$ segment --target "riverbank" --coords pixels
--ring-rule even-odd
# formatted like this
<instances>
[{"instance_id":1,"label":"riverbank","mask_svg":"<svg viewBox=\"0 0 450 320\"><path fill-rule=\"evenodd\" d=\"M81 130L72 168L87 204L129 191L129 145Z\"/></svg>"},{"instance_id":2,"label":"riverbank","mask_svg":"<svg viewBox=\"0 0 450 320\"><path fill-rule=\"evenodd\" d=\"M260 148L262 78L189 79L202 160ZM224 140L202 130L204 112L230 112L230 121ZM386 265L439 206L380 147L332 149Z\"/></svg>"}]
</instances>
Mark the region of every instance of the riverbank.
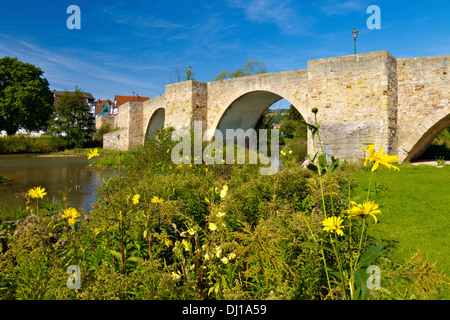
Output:
<instances>
[{"instance_id":1,"label":"riverbank","mask_svg":"<svg viewBox=\"0 0 450 320\"><path fill-rule=\"evenodd\" d=\"M29 153L46 153L58 151L63 150L68 147L66 143L63 138L59 137L55 137L49 136L44 135L39 137L34 137L22 134L12 135L13 136L0 137L0 154L6 154Z\"/></svg>"}]
</instances>

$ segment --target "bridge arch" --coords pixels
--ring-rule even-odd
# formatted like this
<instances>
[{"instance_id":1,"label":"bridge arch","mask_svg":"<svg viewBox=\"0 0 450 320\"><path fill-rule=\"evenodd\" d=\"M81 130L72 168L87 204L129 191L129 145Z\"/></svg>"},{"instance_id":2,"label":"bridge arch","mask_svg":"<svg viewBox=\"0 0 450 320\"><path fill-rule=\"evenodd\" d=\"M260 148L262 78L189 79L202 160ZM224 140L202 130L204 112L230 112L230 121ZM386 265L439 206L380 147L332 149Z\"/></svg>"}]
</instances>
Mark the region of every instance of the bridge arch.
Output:
<instances>
[{"instance_id":1,"label":"bridge arch","mask_svg":"<svg viewBox=\"0 0 450 320\"><path fill-rule=\"evenodd\" d=\"M214 131L216 129L221 131L224 136L226 129L237 129L239 128L245 130L256 127L258 121L266 110L272 105L278 101L285 99L295 107L306 120L306 106L300 106L294 98L285 92L280 92L279 90L267 89L257 89L246 92L242 92L228 98L223 105L223 107L218 113L210 128Z\"/></svg>"},{"instance_id":2,"label":"bridge arch","mask_svg":"<svg viewBox=\"0 0 450 320\"><path fill-rule=\"evenodd\" d=\"M152 138L155 136L155 132L163 127L164 127L165 121L165 108L161 107L155 109L150 116L145 134L145 137Z\"/></svg>"},{"instance_id":3,"label":"bridge arch","mask_svg":"<svg viewBox=\"0 0 450 320\"><path fill-rule=\"evenodd\" d=\"M450 106L441 109L437 112L429 116L417 126L414 132L408 137L406 141L401 144L398 150L398 155L401 162L414 159L419 158L440 132L450 125Z\"/></svg>"}]
</instances>

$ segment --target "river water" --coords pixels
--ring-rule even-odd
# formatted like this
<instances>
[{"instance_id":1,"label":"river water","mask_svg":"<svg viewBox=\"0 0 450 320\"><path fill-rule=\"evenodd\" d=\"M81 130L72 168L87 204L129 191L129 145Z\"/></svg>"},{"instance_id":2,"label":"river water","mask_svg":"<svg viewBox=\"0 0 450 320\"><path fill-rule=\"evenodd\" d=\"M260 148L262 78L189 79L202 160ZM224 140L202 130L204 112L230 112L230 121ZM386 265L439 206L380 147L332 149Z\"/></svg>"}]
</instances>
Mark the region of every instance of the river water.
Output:
<instances>
[{"instance_id":1,"label":"river water","mask_svg":"<svg viewBox=\"0 0 450 320\"><path fill-rule=\"evenodd\" d=\"M26 206L26 199L24 196L29 189L38 186L45 188L47 194L45 199L61 201L64 193L68 193L68 199L73 206L80 210L90 211L91 204L95 202L95 192L102 182L99 170L89 167L89 163L93 160L88 160L86 156L58 156L42 154L12 154L10 155L0 155L0 174L12 180L5 183L0 183L0 211L4 208L17 208ZM294 155L298 162L303 162L306 152L306 144L299 144L295 143L287 146L286 150L292 150ZM102 173L105 179L115 173L113 172L103 172Z\"/></svg>"},{"instance_id":2,"label":"river water","mask_svg":"<svg viewBox=\"0 0 450 320\"><path fill-rule=\"evenodd\" d=\"M0 184L0 208L12 208L25 207L26 200L23 195L31 188L38 186L45 188L47 194L45 199L54 200L62 200L63 194L68 192L68 199L73 206L81 210L90 211L91 203L95 202L95 191L97 187L101 185L101 179L100 172L93 168L89 167L89 163L93 160L88 160L86 156L55 156L39 154L14 154L12 155L0 155L0 174L12 180L11 181Z\"/></svg>"}]
</instances>

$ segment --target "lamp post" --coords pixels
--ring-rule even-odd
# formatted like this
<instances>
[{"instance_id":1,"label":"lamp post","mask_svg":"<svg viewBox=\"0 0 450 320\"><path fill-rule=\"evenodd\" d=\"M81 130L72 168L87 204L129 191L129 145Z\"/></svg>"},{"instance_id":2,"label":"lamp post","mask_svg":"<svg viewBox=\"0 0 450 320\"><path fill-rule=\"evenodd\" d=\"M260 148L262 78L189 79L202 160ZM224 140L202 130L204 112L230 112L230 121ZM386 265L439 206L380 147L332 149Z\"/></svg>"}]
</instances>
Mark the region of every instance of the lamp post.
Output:
<instances>
[{"instance_id":1,"label":"lamp post","mask_svg":"<svg viewBox=\"0 0 450 320\"><path fill-rule=\"evenodd\" d=\"M354 54L356 54L356 41L358 32L355 27L354 30L352 32L354 40Z\"/></svg>"}]
</instances>

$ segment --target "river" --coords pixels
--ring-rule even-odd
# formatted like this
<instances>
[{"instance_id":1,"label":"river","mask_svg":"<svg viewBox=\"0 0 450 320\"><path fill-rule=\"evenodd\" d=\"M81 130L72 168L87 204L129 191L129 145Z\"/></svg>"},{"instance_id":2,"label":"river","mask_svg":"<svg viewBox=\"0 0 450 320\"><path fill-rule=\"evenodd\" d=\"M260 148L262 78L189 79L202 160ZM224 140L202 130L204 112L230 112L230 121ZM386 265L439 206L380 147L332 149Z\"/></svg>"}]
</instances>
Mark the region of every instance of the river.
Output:
<instances>
[{"instance_id":1,"label":"river","mask_svg":"<svg viewBox=\"0 0 450 320\"><path fill-rule=\"evenodd\" d=\"M0 174L12 180L11 181L0 184L0 208L14 208L25 207L26 200L23 195L31 188L38 186L45 188L47 193L46 199L53 200L61 200L64 193L68 193L68 199L73 206L81 210L89 211L91 207L91 203L95 202L95 191L97 187L101 185L101 179L100 172L93 168L89 167L89 163L93 160L88 160L86 156L56 156L41 154L14 154L10 155L0 155Z\"/></svg>"},{"instance_id":2,"label":"river","mask_svg":"<svg viewBox=\"0 0 450 320\"><path fill-rule=\"evenodd\" d=\"M12 154L10 155L0 155L0 174L11 180L5 183L0 183L0 210L6 208L17 208L26 206L26 199L24 196L29 189L38 186L45 188L47 194L45 199L61 201L64 193L68 193L68 198L72 206L88 212L95 201L95 190L102 184L100 172L96 169L89 167L89 163L93 160L88 160L86 156L67 156L39 154ZM293 150L293 154L299 163L303 162L306 152L306 144L293 143L288 145L286 150ZM105 179L115 172L102 172Z\"/></svg>"}]
</instances>

